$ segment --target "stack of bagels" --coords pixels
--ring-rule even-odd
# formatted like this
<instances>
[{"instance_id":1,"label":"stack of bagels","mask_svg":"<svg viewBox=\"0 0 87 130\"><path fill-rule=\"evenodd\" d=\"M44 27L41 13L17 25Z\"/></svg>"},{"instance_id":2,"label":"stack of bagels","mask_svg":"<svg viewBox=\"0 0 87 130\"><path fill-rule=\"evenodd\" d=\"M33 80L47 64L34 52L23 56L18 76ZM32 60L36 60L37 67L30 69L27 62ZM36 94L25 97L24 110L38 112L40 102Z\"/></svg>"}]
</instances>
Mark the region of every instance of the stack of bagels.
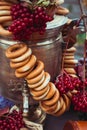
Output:
<instances>
[{"instance_id":1,"label":"stack of bagels","mask_svg":"<svg viewBox=\"0 0 87 130\"><path fill-rule=\"evenodd\" d=\"M63 66L64 70L68 73L67 74L73 77L77 77L77 76L76 72L75 67L78 62L79 61L75 59L75 56L76 48L73 46L67 49L64 49L63 52L62 56L63 60ZM69 91L65 94L70 98L72 98L72 95L78 92L76 91L78 90L73 89L75 90Z\"/></svg>"},{"instance_id":2,"label":"stack of bagels","mask_svg":"<svg viewBox=\"0 0 87 130\"><path fill-rule=\"evenodd\" d=\"M31 48L28 48L26 44L22 43L19 43L12 45L6 49L6 57L10 59L10 67L14 69L15 69L15 76L19 78L24 78L27 82L28 86L30 90L30 93L35 100L39 101L41 107L46 113L51 114L56 116L60 116L62 114L67 110L69 109L70 105L70 98L66 95L65 94L61 96L59 91L52 82L50 82L51 77L49 73L44 71L44 63L42 61L38 60L36 56L32 54L32 52Z\"/></svg>"},{"instance_id":3,"label":"stack of bagels","mask_svg":"<svg viewBox=\"0 0 87 130\"><path fill-rule=\"evenodd\" d=\"M76 72L74 68L75 68L75 65L79 62L75 59L74 55L76 51L76 48L75 47L71 47L71 48L63 50L63 54L64 64L63 62L64 66L64 69L70 76L75 77L76 77Z\"/></svg>"},{"instance_id":4,"label":"stack of bagels","mask_svg":"<svg viewBox=\"0 0 87 130\"><path fill-rule=\"evenodd\" d=\"M14 3L18 3L17 0L9 1L4 0L0 0L0 36L5 37L12 37L12 32L10 32L8 31L8 27L11 25L12 21L11 11L11 7Z\"/></svg>"}]
</instances>

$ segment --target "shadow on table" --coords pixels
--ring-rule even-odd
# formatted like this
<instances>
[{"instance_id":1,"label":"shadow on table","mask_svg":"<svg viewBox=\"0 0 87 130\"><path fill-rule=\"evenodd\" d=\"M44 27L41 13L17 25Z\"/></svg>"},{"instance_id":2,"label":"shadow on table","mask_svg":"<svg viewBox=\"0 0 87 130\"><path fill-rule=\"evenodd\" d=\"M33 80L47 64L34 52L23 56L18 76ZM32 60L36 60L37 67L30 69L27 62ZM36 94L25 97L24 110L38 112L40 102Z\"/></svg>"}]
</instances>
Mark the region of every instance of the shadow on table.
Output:
<instances>
[{"instance_id":1,"label":"shadow on table","mask_svg":"<svg viewBox=\"0 0 87 130\"><path fill-rule=\"evenodd\" d=\"M44 129L45 130L63 130L64 125L66 121L71 120L78 120L78 117L76 112L73 112L72 110L70 111L65 113L61 116L60 117L56 117L49 115L48 114L45 122Z\"/></svg>"}]
</instances>

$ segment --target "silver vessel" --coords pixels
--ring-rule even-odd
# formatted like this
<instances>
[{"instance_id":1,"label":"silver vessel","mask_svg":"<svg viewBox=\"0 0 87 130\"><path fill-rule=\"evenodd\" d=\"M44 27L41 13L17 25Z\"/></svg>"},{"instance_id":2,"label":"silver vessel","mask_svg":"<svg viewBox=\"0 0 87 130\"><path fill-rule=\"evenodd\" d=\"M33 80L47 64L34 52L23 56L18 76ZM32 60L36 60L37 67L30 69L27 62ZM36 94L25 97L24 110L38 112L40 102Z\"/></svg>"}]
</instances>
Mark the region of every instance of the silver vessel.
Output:
<instances>
[{"instance_id":1,"label":"silver vessel","mask_svg":"<svg viewBox=\"0 0 87 130\"><path fill-rule=\"evenodd\" d=\"M37 59L43 61L45 65L45 71L49 72L51 76L51 81L53 81L60 72L61 71L61 67L62 51L62 37L61 30L63 29L63 25L68 21L68 18L63 16L55 16L54 20L52 22L48 23L47 22L47 26L46 31L44 35L40 35L36 33L31 36L30 40L25 42L31 49L32 47L33 54L37 56ZM5 50L11 45L17 43L17 41L14 41L9 38L4 38L0 37L0 95L3 95L8 98L15 101L15 102L19 104L22 103L22 91L24 79L19 79L15 77L14 73L14 69L11 69L10 65L9 67L9 59L6 58L5 54Z\"/></svg>"}]
</instances>

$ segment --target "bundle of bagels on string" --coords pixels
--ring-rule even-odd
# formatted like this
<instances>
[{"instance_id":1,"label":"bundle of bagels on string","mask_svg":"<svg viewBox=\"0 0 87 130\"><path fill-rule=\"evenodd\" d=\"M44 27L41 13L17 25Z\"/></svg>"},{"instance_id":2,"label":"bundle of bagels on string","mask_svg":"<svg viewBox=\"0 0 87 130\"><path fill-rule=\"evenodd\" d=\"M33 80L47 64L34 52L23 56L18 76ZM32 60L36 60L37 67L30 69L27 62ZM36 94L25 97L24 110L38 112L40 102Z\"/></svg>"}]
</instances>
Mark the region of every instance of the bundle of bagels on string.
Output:
<instances>
[{"instance_id":1,"label":"bundle of bagels on string","mask_svg":"<svg viewBox=\"0 0 87 130\"><path fill-rule=\"evenodd\" d=\"M32 49L27 46L26 42L34 32L38 32L39 34L43 35L46 29L46 23L52 21L54 18L54 14L59 15L67 15L69 12L69 10L65 8L60 5L65 1L61 0L37 0L33 1L25 0L1 0L0 3L0 36L3 37L7 38L11 38L15 41L17 41L17 44L12 45L7 48L5 54L6 56L9 60L10 67L15 70L15 76L18 78L23 78L27 81L27 85L32 96L34 100L38 101L42 110L49 114L56 116L60 116L61 115L65 112L69 110L71 104L72 98L74 102L78 100L74 95L78 94L78 98L79 96L79 90L83 89L81 80L77 77L76 72L74 68L77 63L77 61L74 56L75 52L76 52L76 48L72 46L72 47L68 48L66 47L63 51L63 57L62 68L61 72L56 78L54 82L51 82L51 75L47 72L45 71L44 66L45 68L44 63L40 60L33 54ZM82 110L82 99L80 99L80 103L81 105L75 104L75 110L81 109ZM84 108L85 112L87 109ZM86 103L85 106L86 108Z\"/></svg>"}]
</instances>

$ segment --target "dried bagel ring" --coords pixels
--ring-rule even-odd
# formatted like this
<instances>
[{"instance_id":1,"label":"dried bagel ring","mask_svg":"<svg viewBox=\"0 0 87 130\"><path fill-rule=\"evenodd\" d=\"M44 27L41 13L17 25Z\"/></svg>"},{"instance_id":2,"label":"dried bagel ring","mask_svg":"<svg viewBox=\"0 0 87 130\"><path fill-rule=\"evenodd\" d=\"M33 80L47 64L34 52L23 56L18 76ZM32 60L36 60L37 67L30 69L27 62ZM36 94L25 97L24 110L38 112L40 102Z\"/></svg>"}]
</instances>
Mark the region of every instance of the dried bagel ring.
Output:
<instances>
[{"instance_id":1,"label":"dried bagel ring","mask_svg":"<svg viewBox=\"0 0 87 130\"><path fill-rule=\"evenodd\" d=\"M14 4L19 2L17 1L19 0L4 0L6 1Z\"/></svg>"},{"instance_id":2,"label":"dried bagel ring","mask_svg":"<svg viewBox=\"0 0 87 130\"><path fill-rule=\"evenodd\" d=\"M43 82L43 83L39 86L34 89L38 91L39 90L41 90L47 86L50 80L50 78L51 78L49 73L45 72L45 78Z\"/></svg>"},{"instance_id":3,"label":"dried bagel ring","mask_svg":"<svg viewBox=\"0 0 87 130\"><path fill-rule=\"evenodd\" d=\"M78 91L74 89L74 90L71 91L72 94L76 94Z\"/></svg>"},{"instance_id":4,"label":"dried bagel ring","mask_svg":"<svg viewBox=\"0 0 87 130\"><path fill-rule=\"evenodd\" d=\"M40 81L44 74L44 70L42 70L42 72L40 74L35 77L31 79L29 79L26 81L30 84L34 84Z\"/></svg>"},{"instance_id":5,"label":"dried bagel ring","mask_svg":"<svg viewBox=\"0 0 87 130\"><path fill-rule=\"evenodd\" d=\"M54 114L52 115L57 116L61 116L66 110L66 105L64 101L63 104L63 105L61 109Z\"/></svg>"},{"instance_id":6,"label":"dried bagel ring","mask_svg":"<svg viewBox=\"0 0 87 130\"><path fill-rule=\"evenodd\" d=\"M12 32L10 32L4 28L3 29L2 25L0 25L0 36L5 37L11 37L12 36Z\"/></svg>"},{"instance_id":7,"label":"dried bagel ring","mask_svg":"<svg viewBox=\"0 0 87 130\"><path fill-rule=\"evenodd\" d=\"M62 108L63 104L63 102L64 102L62 97L60 97L57 103L57 108L56 106L55 110L51 113L54 114Z\"/></svg>"},{"instance_id":8,"label":"dried bagel ring","mask_svg":"<svg viewBox=\"0 0 87 130\"><path fill-rule=\"evenodd\" d=\"M55 105L48 107L50 106L45 105L41 100L40 102L40 106L42 110L49 114L53 114L51 113L56 109L57 105L58 104L53 104Z\"/></svg>"},{"instance_id":9,"label":"dried bagel ring","mask_svg":"<svg viewBox=\"0 0 87 130\"><path fill-rule=\"evenodd\" d=\"M68 67L63 69L69 74L76 74L76 72L74 68L68 68Z\"/></svg>"},{"instance_id":10,"label":"dried bagel ring","mask_svg":"<svg viewBox=\"0 0 87 130\"><path fill-rule=\"evenodd\" d=\"M60 6L59 5L56 9L56 14L61 15L66 15L70 12L69 11L67 8Z\"/></svg>"},{"instance_id":11,"label":"dried bagel ring","mask_svg":"<svg viewBox=\"0 0 87 130\"><path fill-rule=\"evenodd\" d=\"M22 73L31 69L36 63L37 59L35 55L31 55L30 60L23 66L17 69L16 70L20 73Z\"/></svg>"},{"instance_id":12,"label":"dried bagel ring","mask_svg":"<svg viewBox=\"0 0 87 130\"><path fill-rule=\"evenodd\" d=\"M26 79L31 79L35 77L41 73L44 68L44 63L43 62L39 60L40 61L37 61L36 67L34 69L27 77L26 75Z\"/></svg>"},{"instance_id":13,"label":"dried bagel ring","mask_svg":"<svg viewBox=\"0 0 87 130\"><path fill-rule=\"evenodd\" d=\"M63 94L63 98L66 104L66 110L69 110L70 106L70 101L69 97L66 96L68 95Z\"/></svg>"},{"instance_id":14,"label":"dried bagel ring","mask_svg":"<svg viewBox=\"0 0 87 130\"><path fill-rule=\"evenodd\" d=\"M33 66L31 69L25 72L21 73L17 72L17 69L15 72L15 76L18 78L23 78L29 74L33 69Z\"/></svg>"},{"instance_id":15,"label":"dried bagel ring","mask_svg":"<svg viewBox=\"0 0 87 130\"><path fill-rule=\"evenodd\" d=\"M19 56L11 59L12 62L16 62L14 63L20 62L27 59L28 57L28 60L30 56L32 53L32 51L29 47L26 51Z\"/></svg>"},{"instance_id":16,"label":"dried bagel ring","mask_svg":"<svg viewBox=\"0 0 87 130\"><path fill-rule=\"evenodd\" d=\"M0 10L0 17L3 16L10 16L10 11L8 10Z\"/></svg>"},{"instance_id":17,"label":"dried bagel ring","mask_svg":"<svg viewBox=\"0 0 87 130\"><path fill-rule=\"evenodd\" d=\"M69 91L65 94L71 99L73 94Z\"/></svg>"},{"instance_id":18,"label":"dried bagel ring","mask_svg":"<svg viewBox=\"0 0 87 130\"><path fill-rule=\"evenodd\" d=\"M6 22L7 21L11 21L12 19L12 17L10 16L0 16L0 23Z\"/></svg>"},{"instance_id":19,"label":"dried bagel ring","mask_svg":"<svg viewBox=\"0 0 87 130\"><path fill-rule=\"evenodd\" d=\"M40 81L36 83L31 85L29 84L28 83L29 88L32 88L33 89L41 85L43 82L45 78L45 74L44 74ZM28 81L27 80L27 82L28 82Z\"/></svg>"},{"instance_id":20,"label":"dried bagel ring","mask_svg":"<svg viewBox=\"0 0 87 130\"><path fill-rule=\"evenodd\" d=\"M18 43L20 44L11 45L11 46L7 48L6 52L6 56L11 59L11 58L15 58L20 56L26 52L27 50L27 45L25 44Z\"/></svg>"},{"instance_id":21,"label":"dried bagel ring","mask_svg":"<svg viewBox=\"0 0 87 130\"><path fill-rule=\"evenodd\" d=\"M63 52L68 53L72 53L76 52L76 48L75 47L71 47L71 48L63 50Z\"/></svg>"},{"instance_id":22,"label":"dried bagel ring","mask_svg":"<svg viewBox=\"0 0 87 130\"><path fill-rule=\"evenodd\" d=\"M47 95L44 99L45 100L50 99L54 94L56 90L56 89L55 85L51 82L49 82L48 85L50 88L50 89Z\"/></svg>"},{"instance_id":23,"label":"dried bagel ring","mask_svg":"<svg viewBox=\"0 0 87 130\"><path fill-rule=\"evenodd\" d=\"M9 5L12 5L12 3L4 1L0 1L0 6L3 5L7 5L5 6Z\"/></svg>"},{"instance_id":24,"label":"dried bagel ring","mask_svg":"<svg viewBox=\"0 0 87 130\"><path fill-rule=\"evenodd\" d=\"M11 25L12 23L12 21L5 21L7 22L3 22L1 25L6 28L7 27ZM11 33L10 30L9 32Z\"/></svg>"},{"instance_id":25,"label":"dried bagel ring","mask_svg":"<svg viewBox=\"0 0 87 130\"><path fill-rule=\"evenodd\" d=\"M48 94L49 88L48 88L46 92L42 95L37 97L36 96L32 96L34 97L32 98L36 100L39 101L43 100L46 95Z\"/></svg>"},{"instance_id":26,"label":"dried bagel ring","mask_svg":"<svg viewBox=\"0 0 87 130\"><path fill-rule=\"evenodd\" d=\"M45 108L49 107L48 108L46 111L46 112L53 115L54 114L62 108L63 104L63 102L64 102L62 97L60 97L58 101L58 102L51 106L46 106L48 105L42 104L46 107ZM54 106L56 107L53 107Z\"/></svg>"},{"instance_id":27,"label":"dried bagel ring","mask_svg":"<svg viewBox=\"0 0 87 130\"><path fill-rule=\"evenodd\" d=\"M42 95L47 91L49 86L46 87L41 90L37 91L33 90L35 89L30 89L30 92L32 96L34 96L38 97Z\"/></svg>"},{"instance_id":28,"label":"dried bagel ring","mask_svg":"<svg viewBox=\"0 0 87 130\"><path fill-rule=\"evenodd\" d=\"M0 10L10 10L11 8L11 6L7 5L2 5L1 7L0 5Z\"/></svg>"},{"instance_id":29,"label":"dried bagel ring","mask_svg":"<svg viewBox=\"0 0 87 130\"><path fill-rule=\"evenodd\" d=\"M11 68L17 69L18 68L26 64L29 60L29 58L25 60L17 63L13 62L10 61L10 64Z\"/></svg>"},{"instance_id":30,"label":"dried bagel ring","mask_svg":"<svg viewBox=\"0 0 87 130\"><path fill-rule=\"evenodd\" d=\"M59 91L55 91L54 95L52 95L54 96L50 98L52 99L41 101L46 105L51 106L55 104L58 100L60 96Z\"/></svg>"}]
</instances>

